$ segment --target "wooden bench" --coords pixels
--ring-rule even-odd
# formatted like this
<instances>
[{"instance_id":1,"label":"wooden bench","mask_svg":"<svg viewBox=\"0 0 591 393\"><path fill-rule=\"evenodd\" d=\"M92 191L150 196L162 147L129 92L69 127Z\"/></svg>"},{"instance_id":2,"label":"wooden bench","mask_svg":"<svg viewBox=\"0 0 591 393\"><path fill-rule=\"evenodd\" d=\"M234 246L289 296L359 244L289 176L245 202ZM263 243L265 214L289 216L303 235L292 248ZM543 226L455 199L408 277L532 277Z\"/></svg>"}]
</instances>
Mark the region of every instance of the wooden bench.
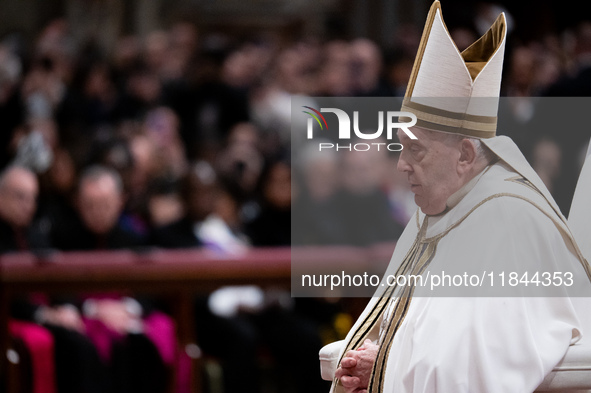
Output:
<instances>
[{"instance_id":1,"label":"wooden bench","mask_svg":"<svg viewBox=\"0 0 591 393\"><path fill-rule=\"evenodd\" d=\"M128 251L51 253L40 255L28 253L7 254L0 257L0 379L9 386L12 373L8 365L6 354L10 342L7 330L9 306L14 295L31 292L41 292L50 294L71 293L87 293L93 291L112 291L158 295L169 301L176 324L180 350L196 347L193 308L193 296L198 293L207 293L225 285L259 285L263 287L276 286L290 288L290 248L271 249L255 249L240 257L229 257L201 250L154 250L143 253ZM200 385L200 359L194 358L192 366L191 391L197 392ZM171 385L171 392L176 389Z\"/></svg>"}]
</instances>

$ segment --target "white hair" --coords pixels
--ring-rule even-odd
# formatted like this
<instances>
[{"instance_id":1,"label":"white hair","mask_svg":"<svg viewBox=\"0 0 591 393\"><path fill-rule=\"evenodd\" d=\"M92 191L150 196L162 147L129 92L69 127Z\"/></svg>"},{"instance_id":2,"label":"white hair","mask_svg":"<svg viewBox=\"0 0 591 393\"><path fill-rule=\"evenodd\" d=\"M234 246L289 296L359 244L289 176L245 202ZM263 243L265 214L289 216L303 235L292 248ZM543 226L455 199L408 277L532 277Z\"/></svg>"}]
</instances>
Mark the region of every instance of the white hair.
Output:
<instances>
[{"instance_id":1,"label":"white hair","mask_svg":"<svg viewBox=\"0 0 591 393\"><path fill-rule=\"evenodd\" d=\"M489 148L485 146L479 138L467 137L462 138L468 140L474 145L476 152L476 156L478 160L483 159L488 165L492 162L495 157L495 155Z\"/></svg>"},{"instance_id":2,"label":"white hair","mask_svg":"<svg viewBox=\"0 0 591 393\"><path fill-rule=\"evenodd\" d=\"M435 134L437 139L445 143L458 143L465 139L471 142L475 149L476 153L476 157L477 161L481 160L488 165L493 162L496 156L489 148L485 146L479 138L466 136L464 135L448 133L438 132L432 132L433 136Z\"/></svg>"}]
</instances>

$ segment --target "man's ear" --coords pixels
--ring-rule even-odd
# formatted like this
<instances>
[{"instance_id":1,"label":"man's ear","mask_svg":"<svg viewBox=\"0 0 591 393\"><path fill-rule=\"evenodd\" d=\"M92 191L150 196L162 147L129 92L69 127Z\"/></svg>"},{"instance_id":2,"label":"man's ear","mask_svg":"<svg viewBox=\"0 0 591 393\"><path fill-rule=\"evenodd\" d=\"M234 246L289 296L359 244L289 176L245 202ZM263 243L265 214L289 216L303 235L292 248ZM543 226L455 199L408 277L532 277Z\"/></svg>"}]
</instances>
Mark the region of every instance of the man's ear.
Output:
<instances>
[{"instance_id":1,"label":"man's ear","mask_svg":"<svg viewBox=\"0 0 591 393\"><path fill-rule=\"evenodd\" d=\"M462 139L460 146L460 157L458 163L458 169L464 172L470 169L474 164L476 162L477 154L475 145L468 139Z\"/></svg>"}]
</instances>

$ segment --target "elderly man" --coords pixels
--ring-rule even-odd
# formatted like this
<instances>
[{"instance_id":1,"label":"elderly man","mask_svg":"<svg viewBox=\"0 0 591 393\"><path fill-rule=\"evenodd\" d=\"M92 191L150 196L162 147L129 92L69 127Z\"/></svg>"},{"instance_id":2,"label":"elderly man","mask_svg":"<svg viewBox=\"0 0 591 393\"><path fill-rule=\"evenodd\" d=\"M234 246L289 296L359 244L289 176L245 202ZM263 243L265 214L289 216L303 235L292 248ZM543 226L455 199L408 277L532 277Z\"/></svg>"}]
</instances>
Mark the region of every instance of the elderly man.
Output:
<instances>
[{"instance_id":1,"label":"elderly man","mask_svg":"<svg viewBox=\"0 0 591 393\"><path fill-rule=\"evenodd\" d=\"M78 220L67 225L56 224L57 228L54 232L54 242L57 248L64 250L82 250L115 249L138 247L144 244L144 240L134 233L124 228L119 222L124 205L124 197L123 184L121 178L117 172L111 168L100 166L93 166L85 170L80 177L75 202L75 208L78 214Z\"/></svg>"},{"instance_id":2,"label":"elderly man","mask_svg":"<svg viewBox=\"0 0 591 393\"><path fill-rule=\"evenodd\" d=\"M169 354L174 345L174 338L172 334L172 320L167 316L157 311L145 312L153 307L143 307L135 300L112 292L85 299L83 304L84 324L81 329L95 346L102 363L108 370L102 380L107 392L126 387L129 391L158 392L165 390L166 378L166 362L172 362ZM80 175L75 201L77 220L69 225L63 225L55 234L55 243L61 250L108 250L130 248L141 246L144 242L141 238L124 228L119 222L124 204L123 184L119 174L111 168L97 165L88 168ZM159 340L151 340L156 334L161 336ZM166 326L158 330L157 323ZM73 358L64 355L69 361Z\"/></svg>"},{"instance_id":3,"label":"elderly man","mask_svg":"<svg viewBox=\"0 0 591 393\"><path fill-rule=\"evenodd\" d=\"M47 232L42 231L43 227L36 224L33 220L37 205L36 201L39 190L37 178L33 172L26 168L18 166L13 166L6 169L0 177L0 252L17 251L49 247Z\"/></svg>"},{"instance_id":4,"label":"elderly man","mask_svg":"<svg viewBox=\"0 0 591 393\"><path fill-rule=\"evenodd\" d=\"M437 0L431 8L402 109L415 114L418 123L411 130L416 139L403 132L397 134L403 146L397 169L406 174L419 209L400 238L385 277L395 277L462 268L502 274L505 267L514 271L571 272L579 288L589 291L590 270L572 237L565 220L548 191L510 139L495 136L497 104L482 104L480 97L498 97L506 31L504 15L500 16L487 33L462 53L457 50L443 22ZM324 369L323 377L334 377L331 392L532 392L565 354L569 345L581 339L581 328L571 299L562 292L550 298L543 292L504 289L485 298L476 292L452 297L429 295L416 284L401 284L383 281L385 285L370 302L337 352L337 371Z\"/></svg>"}]
</instances>

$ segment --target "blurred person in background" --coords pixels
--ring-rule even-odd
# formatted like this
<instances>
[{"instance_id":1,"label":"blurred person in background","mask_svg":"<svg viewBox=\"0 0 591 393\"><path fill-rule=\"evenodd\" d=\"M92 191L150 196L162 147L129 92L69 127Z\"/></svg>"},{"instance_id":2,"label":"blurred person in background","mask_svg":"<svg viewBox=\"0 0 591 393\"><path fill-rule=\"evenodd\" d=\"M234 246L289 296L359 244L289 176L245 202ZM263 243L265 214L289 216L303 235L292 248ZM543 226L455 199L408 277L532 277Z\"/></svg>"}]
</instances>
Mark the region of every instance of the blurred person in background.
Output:
<instances>
[{"instance_id":1,"label":"blurred person in background","mask_svg":"<svg viewBox=\"0 0 591 393\"><path fill-rule=\"evenodd\" d=\"M386 53L385 60L385 77L387 85L389 89L390 95L398 97L403 97L412 69L414 58L411 54L409 54L398 48L394 48Z\"/></svg>"},{"instance_id":2,"label":"blurred person in background","mask_svg":"<svg viewBox=\"0 0 591 393\"><path fill-rule=\"evenodd\" d=\"M27 119L45 119L53 117L57 109L65 96L66 90L66 86L59 74L51 57L42 57L35 60L32 66L25 76L21 90L21 98L25 106Z\"/></svg>"},{"instance_id":3,"label":"blurred person in background","mask_svg":"<svg viewBox=\"0 0 591 393\"><path fill-rule=\"evenodd\" d=\"M376 43L368 39L357 39L352 41L350 45L351 51L351 63L355 95L360 96L387 96L391 95L386 86L382 77L383 69L384 68L381 50Z\"/></svg>"},{"instance_id":4,"label":"blurred person in background","mask_svg":"<svg viewBox=\"0 0 591 393\"><path fill-rule=\"evenodd\" d=\"M162 80L167 76L163 69L166 67L167 60L174 60L168 58L170 45L170 36L167 30L156 30L151 32L145 37L143 48L143 57L145 60L146 66Z\"/></svg>"},{"instance_id":5,"label":"blurred person in background","mask_svg":"<svg viewBox=\"0 0 591 393\"><path fill-rule=\"evenodd\" d=\"M133 133L137 132L137 123L131 122L123 122L119 124L119 129L108 128L102 129L96 134L92 140L88 152L82 161L81 166L85 168L95 165L103 166L115 170L122 183L122 191L125 197L129 193L134 166L134 157L131 149L129 140Z\"/></svg>"},{"instance_id":6,"label":"blurred person in background","mask_svg":"<svg viewBox=\"0 0 591 393\"><path fill-rule=\"evenodd\" d=\"M321 245L344 244L347 238L346 230L339 205L337 201L340 193L340 187L338 169L338 154L331 150L319 152L316 143L303 147L298 160L299 187L299 191L293 205L294 212L302 223L302 228L293 228L292 237L295 244L316 244Z\"/></svg>"},{"instance_id":7,"label":"blurred person in background","mask_svg":"<svg viewBox=\"0 0 591 393\"><path fill-rule=\"evenodd\" d=\"M216 174L210 164L201 160L193 165L181 181L181 195L185 213L181 218L170 224L154 229L151 242L155 245L166 248L189 248L203 246L206 241L203 232L203 225L209 219L219 222L213 215L219 191Z\"/></svg>"},{"instance_id":8,"label":"blurred person in background","mask_svg":"<svg viewBox=\"0 0 591 393\"><path fill-rule=\"evenodd\" d=\"M129 151L131 156L131 164L125 196L125 206L120 218L122 227L142 237L147 238L150 232L150 226L149 219L146 214L147 194L150 181L158 175L157 170L158 161L157 158L157 148L153 139L148 136L144 129L139 127L134 127L131 135L126 136L125 141L129 147Z\"/></svg>"},{"instance_id":9,"label":"blurred person in background","mask_svg":"<svg viewBox=\"0 0 591 393\"><path fill-rule=\"evenodd\" d=\"M561 171L562 152L559 146L552 140L546 138L542 138L538 140L533 148L532 157L532 166L550 192L552 193L556 191L555 188L556 181Z\"/></svg>"},{"instance_id":10,"label":"blurred person in background","mask_svg":"<svg viewBox=\"0 0 591 393\"><path fill-rule=\"evenodd\" d=\"M380 187L383 170L383 163L379 163L384 159L385 152L370 151L345 151L341 156L341 169L340 173L343 191L339 199L340 210L348 213L344 215L345 227L348 231L346 244L364 246L379 243L394 242L402 232L403 227L395 221L389 211L389 204L387 196Z\"/></svg>"},{"instance_id":11,"label":"blurred person in background","mask_svg":"<svg viewBox=\"0 0 591 393\"><path fill-rule=\"evenodd\" d=\"M80 176L76 193L74 206L78 215L77 220L69 224L55 223L55 230L53 240L56 247L62 250L89 250L131 248L138 247L144 244L144 240L133 233L125 230L120 225L119 220L124 204L124 191L121 177L112 169L100 166L93 166L85 170Z\"/></svg>"},{"instance_id":12,"label":"blurred person in background","mask_svg":"<svg viewBox=\"0 0 591 393\"><path fill-rule=\"evenodd\" d=\"M9 162L13 156L11 144L15 130L21 125L24 119L24 106L19 98L22 68L22 64L19 58L5 45L0 45L0 119L2 119L0 138L0 168L4 168Z\"/></svg>"},{"instance_id":13,"label":"blurred person in background","mask_svg":"<svg viewBox=\"0 0 591 393\"><path fill-rule=\"evenodd\" d=\"M10 166L1 173L0 178L0 253L12 251L38 250L50 247L48 232L47 222L40 223L33 220L36 212L39 189L37 177L31 170L20 166Z\"/></svg>"},{"instance_id":14,"label":"blurred person in background","mask_svg":"<svg viewBox=\"0 0 591 393\"><path fill-rule=\"evenodd\" d=\"M230 53L224 62L222 76L225 83L236 88L246 91L261 83L266 73L269 69L274 58L274 45L269 42L263 41L261 42L247 42L234 51Z\"/></svg>"},{"instance_id":15,"label":"blurred person in background","mask_svg":"<svg viewBox=\"0 0 591 393\"><path fill-rule=\"evenodd\" d=\"M191 59L195 54L195 51L198 46L199 33L196 26L192 23L182 20L173 24L169 30L169 46L168 55L176 60L172 62L175 67L165 66L162 75L165 81L165 85L178 82L182 83L186 77Z\"/></svg>"},{"instance_id":16,"label":"blurred person in background","mask_svg":"<svg viewBox=\"0 0 591 393\"><path fill-rule=\"evenodd\" d=\"M528 46L524 45L520 45L515 47L508 62L507 77L503 86L504 92L507 96L500 101L500 107L503 114L499 120L503 125L502 129L507 130L506 135L510 136L520 148L526 157L531 158L532 142L537 139L536 132L531 126L531 122L535 112L536 99L530 96L534 88L533 84L537 66L534 51Z\"/></svg>"},{"instance_id":17,"label":"blurred person in background","mask_svg":"<svg viewBox=\"0 0 591 393\"><path fill-rule=\"evenodd\" d=\"M251 123L239 123L233 127L228 136L226 145L221 150L218 154L216 162L216 170L226 186L231 189L234 195L238 200L241 206L250 207L249 201L254 198L256 190L265 163L264 148L268 149L265 153L270 153L274 151L270 146L265 144L264 139L261 135L259 130Z\"/></svg>"},{"instance_id":18,"label":"blurred person in background","mask_svg":"<svg viewBox=\"0 0 591 393\"><path fill-rule=\"evenodd\" d=\"M159 107L147 113L143 126L143 131L150 140L156 150L154 152L155 156L154 171L160 176L170 176L175 179L179 179L186 171L188 167L188 163L186 157L185 147L180 136L180 121L178 115L171 109L167 107Z\"/></svg>"},{"instance_id":19,"label":"blurred person in background","mask_svg":"<svg viewBox=\"0 0 591 393\"><path fill-rule=\"evenodd\" d=\"M324 54L325 58L319 71L317 81L320 87L316 95L323 96L332 96L337 97L354 95L355 90L354 82L355 80L353 73L354 69L351 65L352 63L352 52L350 43L346 41L336 40L328 41L324 46Z\"/></svg>"},{"instance_id":20,"label":"blurred person in background","mask_svg":"<svg viewBox=\"0 0 591 393\"><path fill-rule=\"evenodd\" d=\"M67 21L63 18L57 18L50 21L42 30L37 38L35 45L35 51L34 55L40 58L46 58L50 60L57 77L66 84L70 82L75 64L74 59L76 47L72 35L72 31Z\"/></svg>"},{"instance_id":21,"label":"blurred person in background","mask_svg":"<svg viewBox=\"0 0 591 393\"><path fill-rule=\"evenodd\" d=\"M318 73L322 66L321 45L313 41L307 42L297 42L275 53L273 58L269 65L269 70L261 80L259 85L254 87L249 96L252 121L261 131L264 136L263 141L266 146L263 151L275 151L284 146L288 146L292 143L294 136L291 132L291 95L316 95L320 94L319 88L322 84L322 80L318 81ZM310 98L310 105L314 107L314 102Z\"/></svg>"},{"instance_id":22,"label":"blurred person in background","mask_svg":"<svg viewBox=\"0 0 591 393\"><path fill-rule=\"evenodd\" d=\"M136 300L116 294L106 294L87 298L83 303L84 323L82 330L96 346L102 363L108 370L108 380L112 390L162 392L166 385L166 364L173 361L171 352L174 345L172 322L167 316L151 309L151 305L146 303L140 304ZM53 238L55 246L62 250L99 250L141 247L146 242L135 234L124 229L119 222L124 204L123 182L115 170L101 166L93 166L84 170L79 179L75 197L76 221L69 223L57 223ZM162 331L154 330L153 323L156 319L158 324L164 321L167 325ZM153 334L161 333L163 337L154 340Z\"/></svg>"},{"instance_id":23,"label":"blurred person in background","mask_svg":"<svg viewBox=\"0 0 591 393\"><path fill-rule=\"evenodd\" d=\"M569 212L577 178L582 164L581 159L584 155L589 138L585 132L581 132L581 125L587 124L587 114L583 108L586 104L584 100L544 99L536 107L531 127L536 131L537 137L532 143L532 155L536 150L536 144L541 143L540 149L546 149L550 143L556 144L551 151L553 161L557 158L554 151L560 150L560 176L553 174L555 180L552 187L553 195L562 212ZM546 96L551 97L581 97L588 96L591 91L591 22L581 22L575 30L571 68L551 86L542 93ZM544 158L539 164L532 162L533 167L550 169L554 164ZM569 120L567 127L555 116L551 112L556 106L560 106L561 118Z\"/></svg>"},{"instance_id":24,"label":"blurred person in background","mask_svg":"<svg viewBox=\"0 0 591 393\"><path fill-rule=\"evenodd\" d=\"M249 116L247 95L239 89L228 85L223 79L223 64L231 50L229 40L223 35L211 35L203 38L198 55L189 66L188 81L187 87L176 91L168 97L169 106L179 115L181 136L186 148L187 157L191 160L202 159L211 159L227 135L232 126L243 121L248 121Z\"/></svg>"},{"instance_id":25,"label":"blurred person in background","mask_svg":"<svg viewBox=\"0 0 591 393\"><path fill-rule=\"evenodd\" d=\"M561 78L544 92L544 95L549 96L576 97L591 96L591 22L587 21L581 23L576 29L573 55L573 61L570 70Z\"/></svg>"},{"instance_id":26,"label":"blurred person in background","mask_svg":"<svg viewBox=\"0 0 591 393\"><path fill-rule=\"evenodd\" d=\"M469 27L465 26L459 26L451 30L450 34L460 52L464 50L472 44L478 37L475 31Z\"/></svg>"},{"instance_id":27,"label":"blurred person in background","mask_svg":"<svg viewBox=\"0 0 591 393\"><path fill-rule=\"evenodd\" d=\"M124 82L129 76L133 67L139 60L142 54L142 49L140 39L134 35L125 35L118 38L113 51L111 61L113 68L117 88L119 91L123 85L124 87Z\"/></svg>"},{"instance_id":28,"label":"blurred person in background","mask_svg":"<svg viewBox=\"0 0 591 393\"><path fill-rule=\"evenodd\" d=\"M148 222L150 223L150 227L154 229L167 226L181 219L185 214L185 207L179 189L178 182L169 178L157 178L152 180L148 190L147 201L146 206Z\"/></svg>"},{"instance_id":29,"label":"blurred person in background","mask_svg":"<svg viewBox=\"0 0 591 393\"><path fill-rule=\"evenodd\" d=\"M119 116L120 94L116 85L115 74L110 64L98 53L89 52L80 59L80 64L77 68L71 84L57 113L57 118L64 134L71 143L91 138L98 128L115 122Z\"/></svg>"},{"instance_id":30,"label":"blurred person in background","mask_svg":"<svg viewBox=\"0 0 591 393\"><path fill-rule=\"evenodd\" d=\"M162 82L157 73L142 59L134 64L126 81L124 90L121 95L121 101L117 107L117 113L118 119L122 119L141 120L150 110L155 108L162 104L164 99Z\"/></svg>"},{"instance_id":31,"label":"blurred person in background","mask_svg":"<svg viewBox=\"0 0 591 393\"><path fill-rule=\"evenodd\" d=\"M246 245L241 239L233 234L229 226L216 213L216 204L220 202L221 189L214 168L204 160L193 164L181 182L181 193L185 214L178 220L168 225L156 227L153 232L152 243L163 248L188 248L205 247L218 253L240 253L245 251ZM259 392L256 366L253 361L256 357L256 348L252 342L250 328L243 323L230 318L217 316L210 309L207 296L196 298L196 316L197 332L201 340L201 345L204 351L220 358L223 369L224 393L243 392Z\"/></svg>"},{"instance_id":32,"label":"blurred person in background","mask_svg":"<svg viewBox=\"0 0 591 393\"><path fill-rule=\"evenodd\" d=\"M223 287L207 297L198 298L196 304L196 317L197 333L205 353L218 357L223 368L224 392L261 392L261 385L259 363L260 346L267 348L282 371L287 373L297 392L321 392L327 388L317 375L316 366L305 368L298 366L298 373L290 374L294 364L306 364L305 360L317 353L321 344L315 324L292 311L288 295L276 291L264 292L259 287L248 286L236 287ZM226 179L218 178L213 168L203 160L195 164L184 180L183 192L187 213L185 217L173 224L154 230L154 244L169 248L203 247L220 255L243 255L251 244L242 231L239 215L240 197L235 198L233 188L225 186ZM282 163L271 167L263 183L264 194L282 211L289 212L289 201L291 197L289 186L289 167ZM289 221L283 220L259 235L259 245L289 245ZM298 338L286 343L284 339L286 333ZM263 203L264 211L268 208L267 203Z\"/></svg>"},{"instance_id":33,"label":"blurred person in background","mask_svg":"<svg viewBox=\"0 0 591 393\"><path fill-rule=\"evenodd\" d=\"M246 233L254 246L289 246L291 243L291 206L292 196L291 169L289 164L283 160L278 160L268 164L266 170L262 173L260 181L260 196L259 200L260 206L260 210L257 216L251 221L246 224Z\"/></svg>"},{"instance_id":34,"label":"blurred person in background","mask_svg":"<svg viewBox=\"0 0 591 393\"><path fill-rule=\"evenodd\" d=\"M50 305L49 299L42 294L36 293L23 297L18 297L11 303L11 316L16 319L9 323L9 329L12 335L18 337L26 343L31 356L31 363L35 392L51 392L54 390L40 390L57 388L59 392L101 392L101 368L96 351L83 334L82 320L73 306L60 304ZM20 251L39 251L50 247L48 225L39 225L34 221L39 187L36 175L29 168L12 166L4 170L0 176L0 253ZM51 332L51 336L44 330L30 323L44 324Z\"/></svg>"}]
</instances>

